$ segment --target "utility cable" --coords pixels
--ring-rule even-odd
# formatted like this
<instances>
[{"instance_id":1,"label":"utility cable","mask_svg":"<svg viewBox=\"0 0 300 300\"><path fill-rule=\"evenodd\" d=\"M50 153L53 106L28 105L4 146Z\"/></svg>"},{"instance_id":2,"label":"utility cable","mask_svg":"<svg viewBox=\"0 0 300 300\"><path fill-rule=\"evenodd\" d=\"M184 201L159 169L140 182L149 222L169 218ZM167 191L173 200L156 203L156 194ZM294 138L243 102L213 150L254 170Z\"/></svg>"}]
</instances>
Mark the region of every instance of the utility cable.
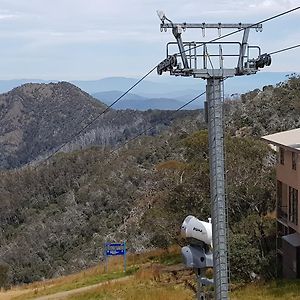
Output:
<instances>
[{"instance_id":1,"label":"utility cable","mask_svg":"<svg viewBox=\"0 0 300 300\"><path fill-rule=\"evenodd\" d=\"M97 116L71 137L68 141L64 142L62 145L46 158L42 161L46 161L48 160L56 154L60 150L71 141L81 134L81 133L95 122L102 115L106 112L114 105L118 102L130 91L155 70L156 66L155 66L132 86L125 92L121 95L112 103L108 106ZM269 55L272 55L290 50L300 47L300 44L292 46L289 47L274 51L269 53ZM156 126L151 126L140 133L134 137L128 140L124 145L125 145L154 128ZM197 99L205 94L205 92L197 96L177 109L174 113L179 111ZM211 65L212 69L214 69L211 58L207 50L207 56ZM115 152L123 146L121 146L117 148L111 151L111 152Z\"/></svg>"},{"instance_id":2,"label":"utility cable","mask_svg":"<svg viewBox=\"0 0 300 300\"><path fill-rule=\"evenodd\" d=\"M114 105L118 102L135 87L154 71L156 69L157 65L155 65L152 69L141 78L133 85L113 102L108 106L99 114L94 118L87 124L77 132L74 134L66 141L57 148L57 149L44 159L41 161L46 161L53 157L56 154L65 146L77 137L90 126L105 113ZM209 43L219 40L237 33L241 31L266 22L287 14L297 10L300 9L300 7L297 7L281 13L268 18L256 23L249 26L245 28L239 29L230 33L221 36L211 40L207 42L203 42L202 44L196 46L191 49L187 49L181 52L175 54L180 54L197 48L206 44Z\"/></svg>"},{"instance_id":3,"label":"utility cable","mask_svg":"<svg viewBox=\"0 0 300 300\"><path fill-rule=\"evenodd\" d=\"M115 152L116 152L120 149L126 145L144 134L149 131L149 130L154 129L157 124L156 124L147 128L128 140L118 147L110 151L109 154L110 155ZM172 116L177 112L181 110L185 107L192 103L198 99L202 96L205 95L206 92L202 92L202 93L196 96L189 101L184 104L178 108L174 111L172 111L171 116ZM46 158L41 161L41 162L45 162L55 155L58 151L62 149L67 143L71 141L71 139L68 139L70 140L66 142L61 146L53 153ZM81 132L88 127L87 126L79 131ZM171 121L174 119L172 118L168 119ZM102 113L98 116L102 115ZM91 120L90 124L92 122ZM78 135L78 134L79 133L75 134ZM110 108L112 105L111 103L111 105ZM109 108L108 106L107 109ZM37 164L36 167L38 166Z\"/></svg>"},{"instance_id":4,"label":"utility cable","mask_svg":"<svg viewBox=\"0 0 300 300\"><path fill-rule=\"evenodd\" d=\"M116 148L110 151L110 155L111 154L118 151L120 149L126 145L144 134L150 130L156 128L154 127L158 124L154 125L153 125L142 131L136 135L132 138L124 142L123 144ZM205 94L206 94L206 92L202 92L202 93L198 95L186 103L184 104L174 111L172 111L171 117L172 116L177 112L181 110ZM172 118L168 119L171 121L174 119Z\"/></svg>"},{"instance_id":5,"label":"utility cable","mask_svg":"<svg viewBox=\"0 0 300 300\"><path fill-rule=\"evenodd\" d=\"M156 66L149 71L133 85L128 89L113 102L108 106L100 113L89 122L82 128L74 134L66 141L57 148L57 149L44 159L41 161L43 162L47 161L60 151L61 149L77 137L89 127L105 113L114 105L118 102L135 87L153 72L156 68Z\"/></svg>"},{"instance_id":6,"label":"utility cable","mask_svg":"<svg viewBox=\"0 0 300 300\"><path fill-rule=\"evenodd\" d=\"M272 55L283 52L293 49L300 47L300 44L296 45L282 49L268 53L270 55Z\"/></svg>"},{"instance_id":7,"label":"utility cable","mask_svg":"<svg viewBox=\"0 0 300 300\"><path fill-rule=\"evenodd\" d=\"M205 45L230 36L240 32L246 29L252 28L253 27L267 22L282 16L293 12L299 9L300 9L300 6L294 8L283 12L278 14L262 20L256 23L250 25L244 28L241 28L234 31L218 37L206 42L204 42L191 48L185 50L181 52L175 53L175 55L179 55L188 51L193 50L200 47Z\"/></svg>"}]
</instances>

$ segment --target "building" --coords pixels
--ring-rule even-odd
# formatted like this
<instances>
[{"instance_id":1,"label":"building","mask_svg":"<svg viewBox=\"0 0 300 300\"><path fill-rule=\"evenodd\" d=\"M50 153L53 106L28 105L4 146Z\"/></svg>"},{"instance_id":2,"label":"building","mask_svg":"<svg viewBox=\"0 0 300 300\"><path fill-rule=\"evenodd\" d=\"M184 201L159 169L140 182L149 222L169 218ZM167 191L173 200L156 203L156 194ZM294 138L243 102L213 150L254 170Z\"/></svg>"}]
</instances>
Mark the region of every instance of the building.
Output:
<instances>
[{"instance_id":1,"label":"building","mask_svg":"<svg viewBox=\"0 0 300 300\"><path fill-rule=\"evenodd\" d=\"M283 132L273 134L262 137L262 139L275 146L278 152L278 160L276 168L277 188L277 252L279 265L281 266L281 273L284 278L300 278L300 206L298 202L300 195L300 128Z\"/></svg>"}]
</instances>

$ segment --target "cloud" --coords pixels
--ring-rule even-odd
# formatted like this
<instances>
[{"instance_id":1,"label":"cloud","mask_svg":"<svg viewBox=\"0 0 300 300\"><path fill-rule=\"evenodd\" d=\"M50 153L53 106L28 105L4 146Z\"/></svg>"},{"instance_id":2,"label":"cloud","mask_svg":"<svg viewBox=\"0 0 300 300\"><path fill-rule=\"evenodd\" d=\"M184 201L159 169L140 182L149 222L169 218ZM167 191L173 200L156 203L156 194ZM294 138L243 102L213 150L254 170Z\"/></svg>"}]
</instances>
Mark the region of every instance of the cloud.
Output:
<instances>
[{"instance_id":1,"label":"cloud","mask_svg":"<svg viewBox=\"0 0 300 300\"><path fill-rule=\"evenodd\" d=\"M260 10L268 10L269 13L279 11L288 10L296 7L299 5L299 1L297 0L253 0L255 1L248 2L248 4L251 9Z\"/></svg>"},{"instance_id":2,"label":"cloud","mask_svg":"<svg viewBox=\"0 0 300 300\"><path fill-rule=\"evenodd\" d=\"M18 16L15 14L0 14L0 20L13 19L17 18Z\"/></svg>"},{"instance_id":3,"label":"cloud","mask_svg":"<svg viewBox=\"0 0 300 300\"><path fill-rule=\"evenodd\" d=\"M165 43L174 39L170 31L166 33L158 31L160 22L156 14L156 9L163 9L170 19L179 22L255 22L299 5L299 0L212 0L207 2L191 0L180 1L176 0L73 0L0 0L0 36L4 46L0 48L0 55L5 56L10 63L10 68L15 70L15 74L23 72L22 61L30 61L32 64L26 65L29 78L31 73L36 75L43 68L43 77L49 69L53 78L55 60L60 59L59 72L66 68L65 74L70 74L69 70L75 55L77 59L84 61L88 52L91 65L85 67L85 74L89 71L94 74L93 68L99 68L107 64L104 76L126 72L120 69L120 62L116 63L116 55L122 58L122 66L129 71L133 69L132 62L138 56L138 63L134 67L134 71L143 70L149 64L149 59L161 58L165 56ZM267 49L273 49L276 44L286 44L297 40L298 36L292 36L300 25L299 12L294 13L277 19L265 25L264 33L250 36L253 41ZM201 38L201 32L190 30L183 35L185 39L197 40ZM0 68L4 71L7 66L0 60ZM43 61L38 64L32 63L39 58ZM81 79L81 73L77 70L77 76ZM234 39L241 38L235 35ZM98 62L93 64L93 59ZM109 64L104 60L110 60ZM211 33L216 36L217 32Z\"/></svg>"}]
</instances>

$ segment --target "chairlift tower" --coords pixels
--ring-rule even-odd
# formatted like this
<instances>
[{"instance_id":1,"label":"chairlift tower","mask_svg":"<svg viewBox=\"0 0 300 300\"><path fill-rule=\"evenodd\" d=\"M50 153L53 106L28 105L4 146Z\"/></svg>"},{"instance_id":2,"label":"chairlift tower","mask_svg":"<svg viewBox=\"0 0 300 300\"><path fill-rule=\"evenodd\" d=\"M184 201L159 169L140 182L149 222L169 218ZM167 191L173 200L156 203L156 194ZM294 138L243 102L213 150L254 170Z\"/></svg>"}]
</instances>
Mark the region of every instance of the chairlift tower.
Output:
<instances>
[{"instance_id":1,"label":"chairlift tower","mask_svg":"<svg viewBox=\"0 0 300 300\"><path fill-rule=\"evenodd\" d=\"M209 139L210 178L213 251L214 289L215 299L220 300L229 299L229 277L228 258L227 235L227 211L225 195L224 150L223 105L223 95L222 84L224 80L230 77L255 74L259 68L271 65L271 57L267 54L261 54L261 49L257 46L249 46L248 41L250 29L254 29L257 31L262 31L262 24L228 24L218 23L214 24L202 23L174 23L166 17L162 11L157 11L158 15L161 20L160 31L167 31L171 29L176 41L167 43L166 48L166 59L157 66L157 71L159 75L167 71L172 75L179 76L190 76L207 80L206 91L206 113L208 125ZM201 29L204 37L206 29L216 29L220 37L208 42L182 41L182 35L183 31L190 28ZM230 42L226 41L220 41L222 29L234 29L243 32L242 40ZM230 58L230 62L235 61L235 66L228 68L224 67L224 61ZM208 48L217 48L217 53L209 53ZM213 66L212 59L218 60L218 67ZM257 54L256 58L249 58L254 50ZM231 53L225 53L225 48L230 49ZM174 53L175 47L180 51ZM206 299L202 295L200 299Z\"/></svg>"}]
</instances>

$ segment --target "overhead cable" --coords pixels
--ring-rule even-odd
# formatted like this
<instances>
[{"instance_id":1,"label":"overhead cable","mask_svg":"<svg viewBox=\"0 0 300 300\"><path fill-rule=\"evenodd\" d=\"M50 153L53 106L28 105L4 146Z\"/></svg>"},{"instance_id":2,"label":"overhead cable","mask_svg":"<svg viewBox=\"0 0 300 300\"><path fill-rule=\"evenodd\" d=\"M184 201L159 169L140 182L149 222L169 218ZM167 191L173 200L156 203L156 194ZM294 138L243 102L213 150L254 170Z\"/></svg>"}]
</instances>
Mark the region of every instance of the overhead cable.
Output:
<instances>
[{"instance_id":1,"label":"overhead cable","mask_svg":"<svg viewBox=\"0 0 300 300\"><path fill-rule=\"evenodd\" d=\"M263 23L265 23L272 20L282 16L293 12L300 9L300 6L294 8L283 12L260 21L250 25L244 28L238 29L229 33L225 34L206 42L204 42L200 44L193 47L187 49L181 52L176 53L174 54L179 55L188 51L189 51L193 50L197 48L216 41L230 36L245 30Z\"/></svg>"},{"instance_id":2,"label":"overhead cable","mask_svg":"<svg viewBox=\"0 0 300 300\"><path fill-rule=\"evenodd\" d=\"M126 145L144 134L149 131L155 128L155 125L153 125L142 131L132 138L124 142L123 144L116 148L110 151L112 152L109 153L117 152L118 150ZM186 103L184 104L174 111L172 111L171 116L172 116L177 112L181 110L205 94L207 92L202 92L202 93L198 95ZM170 121L174 120L172 119L174 118L170 118Z\"/></svg>"},{"instance_id":3,"label":"overhead cable","mask_svg":"<svg viewBox=\"0 0 300 300\"><path fill-rule=\"evenodd\" d=\"M141 82L148 76L156 69L156 66L149 71L133 85L128 89L113 102L108 106L100 113L89 122L82 128L74 134L66 141L62 144L53 152L43 160L41 161L47 161L57 153L65 146L77 137L89 127L105 113L114 105L118 102L135 87Z\"/></svg>"},{"instance_id":4,"label":"overhead cable","mask_svg":"<svg viewBox=\"0 0 300 300\"><path fill-rule=\"evenodd\" d=\"M272 55L283 52L293 49L300 47L300 44L297 45L296 45L289 47L285 48L275 51L269 53L267 54Z\"/></svg>"},{"instance_id":5,"label":"overhead cable","mask_svg":"<svg viewBox=\"0 0 300 300\"><path fill-rule=\"evenodd\" d=\"M74 134L66 141L62 144L53 152L42 161L47 161L57 153L65 146L77 137L89 127L98 119L105 113L114 105L118 102L135 87L153 72L157 67L157 65L156 65L148 72L133 85L108 106L99 114L94 118L87 124L77 132ZM300 7L297 7L281 13L268 18L256 23L249 26L245 28L239 29L230 33L221 36L211 40L207 42L203 42L202 44L196 46L191 49L184 50L182 53L197 48L206 44L209 43L219 40L237 33L248 28L264 23L284 15L288 14L297 10L300 9ZM292 47L295 48L297 47ZM176 53L179 54L181 53Z\"/></svg>"}]
</instances>

